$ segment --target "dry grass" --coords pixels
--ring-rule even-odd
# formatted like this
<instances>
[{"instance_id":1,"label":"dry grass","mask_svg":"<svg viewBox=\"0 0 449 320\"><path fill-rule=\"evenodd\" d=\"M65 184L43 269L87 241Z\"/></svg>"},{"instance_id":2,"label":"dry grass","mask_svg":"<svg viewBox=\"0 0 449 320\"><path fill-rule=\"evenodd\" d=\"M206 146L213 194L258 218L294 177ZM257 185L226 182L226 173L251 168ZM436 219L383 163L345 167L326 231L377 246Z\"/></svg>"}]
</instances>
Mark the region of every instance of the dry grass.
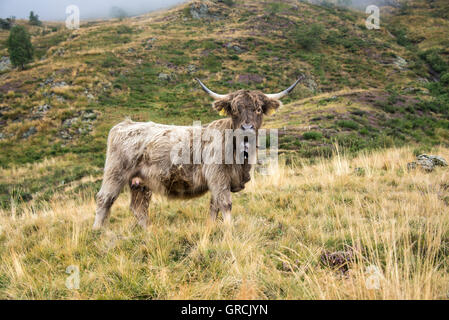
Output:
<instances>
[{"instance_id":1,"label":"dry grass","mask_svg":"<svg viewBox=\"0 0 449 320\"><path fill-rule=\"evenodd\" d=\"M173 299L212 299L447 299L449 290L448 257L449 230L447 170L443 168L429 174L419 171L407 172L405 164L413 158L411 148L402 148L363 154L353 159L338 154L331 160L321 160L312 165L281 166L269 176L256 176L245 192L234 195L233 226L227 227L220 222L215 225L207 225L208 197L184 202L171 202L156 198L151 204L151 225L147 231L140 230L128 210L129 194L123 194L114 205L109 226L99 234L90 230L95 208L92 196L81 197L77 200L59 200L48 203L47 208L39 212L27 210L19 216L9 211L0 211L0 298L15 299L33 298L74 299L114 298ZM334 251L343 248L345 244L356 248L356 258L345 276L319 263L323 249ZM70 264L80 268L80 289L72 290L66 289L67 268ZM433 151L449 159L449 149L442 148Z\"/></svg>"}]
</instances>

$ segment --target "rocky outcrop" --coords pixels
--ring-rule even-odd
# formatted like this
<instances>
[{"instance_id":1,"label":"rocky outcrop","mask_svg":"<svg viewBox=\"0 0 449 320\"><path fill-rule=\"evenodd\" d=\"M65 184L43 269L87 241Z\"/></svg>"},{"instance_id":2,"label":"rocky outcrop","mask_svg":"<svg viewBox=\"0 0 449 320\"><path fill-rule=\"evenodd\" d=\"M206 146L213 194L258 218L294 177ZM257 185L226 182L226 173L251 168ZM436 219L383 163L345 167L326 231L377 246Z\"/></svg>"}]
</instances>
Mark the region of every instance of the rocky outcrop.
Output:
<instances>
[{"instance_id":1,"label":"rocky outcrop","mask_svg":"<svg viewBox=\"0 0 449 320\"><path fill-rule=\"evenodd\" d=\"M193 19L197 19L210 18L209 9L206 3L192 3L190 7L190 13Z\"/></svg>"},{"instance_id":2,"label":"rocky outcrop","mask_svg":"<svg viewBox=\"0 0 449 320\"><path fill-rule=\"evenodd\" d=\"M59 135L62 139L67 140L72 140L76 135L83 134L87 133L93 130L93 122L97 120L98 115L95 111L86 110L84 111L79 111L73 116L64 120L62 123L62 127L60 131L59 130Z\"/></svg>"},{"instance_id":3,"label":"rocky outcrop","mask_svg":"<svg viewBox=\"0 0 449 320\"><path fill-rule=\"evenodd\" d=\"M394 59L393 64L401 70L407 69L406 68L407 64L408 64L406 60L403 58L399 56L396 56L396 59Z\"/></svg>"},{"instance_id":4,"label":"rocky outcrop","mask_svg":"<svg viewBox=\"0 0 449 320\"><path fill-rule=\"evenodd\" d=\"M172 75L165 73L161 73L158 75L158 79L162 81L168 81L172 80L173 76L172 78Z\"/></svg>"},{"instance_id":5,"label":"rocky outcrop","mask_svg":"<svg viewBox=\"0 0 449 320\"><path fill-rule=\"evenodd\" d=\"M37 133L37 131L36 127L33 126L31 127L24 133L23 132L22 138L25 139Z\"/></svg>"},{"instance_id":6,"label":"rocky outcrop","mask_svg":"<svg viewBox=\"0 0 449 320\"><path fill-rule=\"evenodd\" d=\"M422 155L417 156L416 161L411 162L407 164L408 171L409 170L413 170L417 168L419 168L427 172L432 172L435 168L439 166L443 167L448 166L448 165L447 161L443 158L439 156L422 154Z\"/></svg>"},{"instance_id":7,"label":"rocky outcrop","mask_svg":"<svg viewBox=\"0 0 449 320\"><path fill-rule=\"evenodd\" d=\"M9 57L4 56L0 58L0 72L8 71L12 69L12 65Z\"/></svg>"},{"instance_id":8,"label":"rocky outcrop","mask_svg":"<svg viewBox=\"0 0 449 320\"><path fill-rule=\"evenodd\" d=\"M220 7L215 5L212 3L202 2L198 2L198 1L190 4L189 11L192 18L197 20L204 19L213 19L217 20L221 18L221 13L219 9Z\"/></svg>"}]
</instances>

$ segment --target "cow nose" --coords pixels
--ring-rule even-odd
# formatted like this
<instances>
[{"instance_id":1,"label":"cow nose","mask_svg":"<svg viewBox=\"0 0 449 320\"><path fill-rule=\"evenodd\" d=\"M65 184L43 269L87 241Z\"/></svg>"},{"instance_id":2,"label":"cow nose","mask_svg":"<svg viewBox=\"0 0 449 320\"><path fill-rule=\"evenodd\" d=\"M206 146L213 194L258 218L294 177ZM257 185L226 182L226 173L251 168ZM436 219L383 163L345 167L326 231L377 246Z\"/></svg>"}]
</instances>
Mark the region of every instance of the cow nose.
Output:
<instances>
[{"instance_id":1,"label":"cow nose","mask_svg":"<svg viewBox=\"0 0 449 320\"><path fill-rule=\"evenodd\" d=\"M244 130L250 130L254 129L254 126L251 124L244 124L240 127Z\"/></svg>"}]
</instances>

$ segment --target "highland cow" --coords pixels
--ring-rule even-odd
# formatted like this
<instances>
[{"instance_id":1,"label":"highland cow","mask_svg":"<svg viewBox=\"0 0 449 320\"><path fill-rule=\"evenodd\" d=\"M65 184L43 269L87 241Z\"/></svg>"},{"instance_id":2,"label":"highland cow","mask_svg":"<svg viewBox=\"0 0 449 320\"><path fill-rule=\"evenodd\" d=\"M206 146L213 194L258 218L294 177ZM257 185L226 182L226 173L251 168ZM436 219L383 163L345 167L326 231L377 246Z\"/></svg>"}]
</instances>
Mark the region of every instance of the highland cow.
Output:
<instances>
[{"instance_id":1,"label":"highland cow","mask_svg":"<svg viewBox=\"0 0 449 320\"><path fill-rule=\"evenodd\" d=\"M129 184L131 191L131 201L130 208L141 227L146 227L148 222L148 206L153 193L162 194L172 198L188 199L200 196L211 191L210 212L210 219L214 221L221 210L225 222L230 222L232 204L231 193L241 191L250 179L251 165L246 154L243 163L175 163L172 158L174 146L185 144L192 146L195 126L179 126L158 124L153 122L136 122L125 120L112 128L108 136L106 160L102 185L96 197L97 204L95 221L93 225L94 229L100 229L108 217L112 205L125 185ZM217 120L201 127L200 131L214 130L224 134L226 130L257 134L262 124L263 116L273 114L281 105L280 99L290 93L303 78L299 78L290 88L276 94L265 94L259 91L240 90L226 95L217 94L206 87L201 81L197 79L202 88L214 99L213 108L221 114L230 117ZM210 146L211 142L201 141L201 150ZM235 145L232 150L233 156L237 157L237 149ZM189 159L194 158L194 151L190 150Z\"/></svg>"}]
</instances>

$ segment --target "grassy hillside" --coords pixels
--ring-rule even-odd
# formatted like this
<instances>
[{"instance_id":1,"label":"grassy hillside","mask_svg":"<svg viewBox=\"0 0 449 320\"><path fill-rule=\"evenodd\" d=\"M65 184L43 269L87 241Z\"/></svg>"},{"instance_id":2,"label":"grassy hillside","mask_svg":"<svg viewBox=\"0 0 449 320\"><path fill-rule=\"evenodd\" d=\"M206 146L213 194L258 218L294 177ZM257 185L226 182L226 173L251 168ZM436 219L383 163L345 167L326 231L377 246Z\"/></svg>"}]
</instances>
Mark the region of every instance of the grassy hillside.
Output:
<instances>
[{"instance_id":1,"label":"grassy hillside","mask_svg":"<svg viewBox=\"0 0 449 320\"><path fill-rule=\"evenodd\" d=\"M59 23L46 23L40 27L26 25L36 49L34 61L24 71L12 70L0 73L0 251L4 258L0 267L0 298L85 298L90 297L189 298L445 298L447 291L447 204L446 171L440 170L430 174L405 171L406 161L422 151L433 151L449 158L449 59L447 1L414 0L395 8L383 8L380 31L365 28L366 14L344 8L293 1L193 1L171 9L128 19L84 22L79 30L70 31ZM234 230L224 230L221 225L204 229L208 197L182 203L159 200L151 204L153 225L147 234L133 227L134 221L127 209L128 199L123 195L113 209L111 225L103 234L88 231L93 218L94 196L100 186L108 130L123 118L172 124L190 124L198 119L205 123L220 117L210 108L211 102L193 79L198 76L216 91L223 93L243 88L276 92L290 85L301 73L307 77L284 102L284 107L264 123L266 128L279 128L281 156L287 164L271 178L258 177L246 193L236 194ZM319 262L322 250L340 251L347 245L365 250L358 253L350 275L341 276ZM365 267L372 264L382 269L386 279L380 291L367 290L361 285L368 278ZM65 289L65 268L73 263L81 268L83 288L74 292ZM4 42L9 32L0 29L0 57L8 55ZM336 145L347 156L325 160L337 154ZM207 12L198 10L202 3L207 5Z\"/></svg>"},{"instance_id":2,"label":"grassy hillside","mask_svg":"<svg viewBox=\"0 0 449 320\"><path fill-rule=\"evenodd\" d=\"M404 299L447 299L449 276L449 230L447 170L438 170L430 174L419 171L408 172L406 163L413 158L411 149L403 148L363 154L353 159L338 154L331 160L318 159L316 165L281 166L272 176L257 176L245 191L234 196L234 224L229 227L221 223L206 226L208 197L182 202L157 199L150 206L151 226L147 232L141 230L128 210L129 194L122 195L115 204L108 229L100 233L93 233L90 229L95 204L91 195L73 200L60 193L61 199L50 202L48 208L37 213L30 207L20 214L10 211L0 211L1 235L0 298L15 299L102 298L179 299ZM342 270L333 269L321 260L325 250L350 252L352 247L354 256ZM65 285L67 277L66 267L78 266L80 273L79 290L68 290ZM53 162L27 168L28 172L39 171ZM448 159L449 149L433 150Z\"/></svg>"},{"instance_id":3,"label":"grassy hillside","mask_svg":"<svg viewBox=\"0 0 449 320\"><path fill-rule=\"evenodd\" d=\"M286 87L300 74L308 76L304 82L285 102L286 106L280 113L267 121L265 126L281 128L281 151L304 157L330 156L335 141L342 147L355 152L363 149L415 143L419 149L449 141L447 96L436 104L433 96L441 96L442 92L426 81L445 72L447 67L444 30L448 30L447 19L436 9L408 6L408 12L382 19L382 30L366 30L364 14L332 6L324 7L296 1L271 2L249 1L207 2L208 12L199 19L195 19L199 2L188 3L170 10L122 20L84 23L79 30L70 31L57 24L46 24L42 27L28 26L36 51L36 60L24 71L13 70L0 75L0 131L0 165L5 168L57 157L70 162L63 168L52 167L38 178L0 179L2 207L9 207L11 200L50 200L55 187L91 175L100 176L104 159L107 131L116 123L128 116L136 120L180 124L188 124L195 120L207 122L219 116L210 109L210 101L192 79L198 76L218 91L225 92L245 88L274 92ZM411 16L416 20L431 21L421 25L418 38L401 20ZM8 31L0 31L0 39L6 39ZM2 44L0 51L5 56L7 52ZM435 36L435 26L441 31Z\"/></svg>"}]
</instances>

